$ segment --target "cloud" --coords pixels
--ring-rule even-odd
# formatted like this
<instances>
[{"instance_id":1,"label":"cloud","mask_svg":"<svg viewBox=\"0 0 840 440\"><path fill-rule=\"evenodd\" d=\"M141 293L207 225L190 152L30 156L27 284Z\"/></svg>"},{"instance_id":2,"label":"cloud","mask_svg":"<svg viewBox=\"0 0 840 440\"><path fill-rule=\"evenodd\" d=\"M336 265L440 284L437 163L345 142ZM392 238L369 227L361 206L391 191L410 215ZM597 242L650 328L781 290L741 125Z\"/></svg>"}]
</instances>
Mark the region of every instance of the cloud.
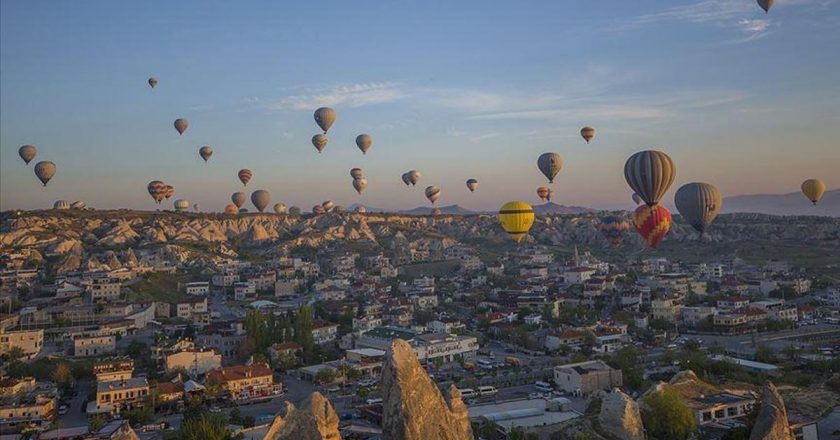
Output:
<instances>
[{"instance_id":1,"label":"cloud","mask_svg":"<svg viewBox=\"0 0 840 440\"><path fill-rule=\"evenodd\" d=\"M469 138L470 143L471 142L477 142L498 137L502 135L503 134L498 132L494 132L492 133L488 133L475 136Z\"/></svg>"},{"instance_id":2,"label":"cloud","mask_svg":"<svg viewBox=\"0 0 840 440\"><path fill-rule=\"evenodd\" d=\"M746 42L753 41L766 36L770 34L772 25L769 20L759 19L749 20L751 19L741 19L738 23L738 31L744 35L744 37L734 42Z\"/></svg>"},{"instance_id":3,"label":"cloud","mask_svg":"<svg viewBox=\"0 0 840 440\"><path fill-rule=\"evenodd\" d=\"M311 89L302 94L288 96L265 106L266 110L309 110L323 106L361 107L370 105L394 102L405 98L408 94L395 84L387 82L369 82L318 89Z\"/></svg>"}]
</instances>

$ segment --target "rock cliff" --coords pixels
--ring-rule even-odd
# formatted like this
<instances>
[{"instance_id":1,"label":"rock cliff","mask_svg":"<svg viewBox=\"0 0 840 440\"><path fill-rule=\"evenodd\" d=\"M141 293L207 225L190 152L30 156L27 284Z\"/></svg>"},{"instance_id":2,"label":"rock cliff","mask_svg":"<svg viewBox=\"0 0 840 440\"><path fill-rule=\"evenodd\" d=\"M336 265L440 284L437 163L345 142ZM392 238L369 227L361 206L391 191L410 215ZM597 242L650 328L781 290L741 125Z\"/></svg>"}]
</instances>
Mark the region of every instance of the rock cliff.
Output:
<instances>
[{"instance_id":1,"label":"rock cliff","mask_svg":"<svg viewBox=\"0 0 840 440\"><path fill-rule=\"evenodd\" d=\"M296 408L291 402L286 402L286 411L285 416L277 416L263 440L341 440L341 435L339 429L339 419L331 403L321 393L315 392L302 404L301 408Z\"/></svg>"},{"instance_id":2,"label":"rock cliff","mask_svg":"<svg viewBox=\"0 0 840 440\"><path fill-rule=\"evenodd\" d=\"M763 388L759 412L750 435L750 440L795 440L789 426L787 413L783 399L772 382L768 382Z\"/></svg>"},{"instance_id":3,"label":"rock cliff","mask_svg":"<svg viewBox=\"0 0 840 440\"><path fill-rule=\"evenodd\" d=\"M460 394L454 386L450 387L450 400L448 404L435 384L421 366L411 346L403 340L395 340L388 351L382 377L382 383L384 392L383 413L383 440L460 440L473 438L466 407L462 401Z\"/></svg>"},{"instance_id":4,"label":"rock cliff","mask_svg":"<svg viewBox=\"0 0 840 440\"><path fill-rule=\"evenodd\" d=\"M602 391L591 398L599 400L600 408L596 418L597 431L608 438L627 440L645 440L645 432L638 404L629 396L617 388L610 392Z\"/></svg>"}]
</instances>

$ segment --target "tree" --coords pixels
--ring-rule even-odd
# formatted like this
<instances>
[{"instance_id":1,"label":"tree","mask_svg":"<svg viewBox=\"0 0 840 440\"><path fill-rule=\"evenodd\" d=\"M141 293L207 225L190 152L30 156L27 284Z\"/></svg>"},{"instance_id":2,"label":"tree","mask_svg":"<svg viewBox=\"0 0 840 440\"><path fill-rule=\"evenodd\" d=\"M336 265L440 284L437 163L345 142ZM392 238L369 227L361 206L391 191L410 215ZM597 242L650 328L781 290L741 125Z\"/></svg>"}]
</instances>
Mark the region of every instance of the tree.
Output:
<instances>
[{"instance_id":1,"label":"tree","mask_svg":"<svg viewBox=\"0 0 840 440\"><path fill-rule=\"evenodd\" d=\"M224 418L214 414L204 412L197 417L186 419L181 431L181 436L183 440L230 440L232 434L227 430Z\"/></svg>"},{"instance_id":2,"label":"tree","mask_svg":"<svg viewBox=\"0 0 840 440\"><path fill-rule=\"evenodd\" d=\"M61 362L57 364L55 369L52 374L52 378L55 383L60 387L66 389L73 385L74 379L70 366L65 362Z\"/></svg>"},{"instance_id":3,"label":"tree","mask_svg":"<svg viewBox=\"0 0 840 440\"><path fill-rule=\"evenodd\" d=\"M102 428L107 422L107 417L103 414L96 414L90 419L89 424L89 428L90 432L95 432Z\"/></svg>"},{"instance_id":4,"label":"tree","mask_svg":"<svg viewBox=\"0 0 840 440\"><path fill-rule=\"evenodd\" d=\"M11 362L16 361L24 357L25 354L22 348L16 346L9 349L4 355L5 358Z\"/></svg>"},{"instance_id":5,"label":"tree","mask_svg":"<svg viewBox=\"0 0 840 440\"><path fill-rule=\"evenodd\" d=\"M303 349L303 354L307 361L311 361L312 359L314 347L314 339L312 334L313 322L312 310L308 305L304 304L298 310L294 320L294 330L295 340Z\"/></svg>"},{"instance_id":6,"label":"tree","mask_svg":"<svg viewBox=\"0 0 840 440\"><path fill-rule=\"evenodd\" d=\"M243 424L243 420L240 409L237 406L230 411L228 418L229 423L232 424L237 425L241 425Z\"/></svg>"},{"instance_id":7,"label":"tree","mask_svg":"<svg viewBox=\"0 0 840 440\"><path fill-rule=\"evenodd\" d=\"M627 346L617 351L612 360L622 372L623 382L627 387L633 390L639 390L643 382L643 372L640 364L639 353L637 349L633 346Z\"/></svg>"},{"instance_id":8,"label":"tree","mask_svg":"<svg viewBox=\"0 0 840 440\"><path fill-rule=\"evenodd\" d=\"M331 383L335 381L336 375L335 371L330 368L324 368L319 370L315 377L316 382L323 384L327 384Z\"/></svg>"},{"instance_id":9,"label":"tree","mask_svg":"<svg viewBox=\"0 0 840 440\"><path fill-rule=\"evenodd\" d=\"M645 396L642 400L642 418L645 427L652 440L684 440L697 430L696 421L693 414L676 391L668 389Z\"/></svg>"}]
</instances>

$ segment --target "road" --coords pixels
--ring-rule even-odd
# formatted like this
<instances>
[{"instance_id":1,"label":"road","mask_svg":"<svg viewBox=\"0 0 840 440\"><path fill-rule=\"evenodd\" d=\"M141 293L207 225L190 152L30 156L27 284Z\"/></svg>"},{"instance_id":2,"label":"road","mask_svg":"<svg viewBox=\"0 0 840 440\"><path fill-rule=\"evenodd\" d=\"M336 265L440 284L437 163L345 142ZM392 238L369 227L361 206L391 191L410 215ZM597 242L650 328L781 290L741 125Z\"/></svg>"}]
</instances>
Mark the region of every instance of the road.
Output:
<instances>
[{"instance_id":1,"label":"road","mask_svg":"<svg viewBox=\"0 0 840 440\"><path fill-rule=\"evenodd\" d=\"M58 416L63 428L69 428L88 425L86 410L84 406L85 402L87 399L90 388L93 384L88 381L82 381L77 383L77 393L75 397L73 397L68 406L68 413L62 416Z\"/></svg>"}]
</instances>

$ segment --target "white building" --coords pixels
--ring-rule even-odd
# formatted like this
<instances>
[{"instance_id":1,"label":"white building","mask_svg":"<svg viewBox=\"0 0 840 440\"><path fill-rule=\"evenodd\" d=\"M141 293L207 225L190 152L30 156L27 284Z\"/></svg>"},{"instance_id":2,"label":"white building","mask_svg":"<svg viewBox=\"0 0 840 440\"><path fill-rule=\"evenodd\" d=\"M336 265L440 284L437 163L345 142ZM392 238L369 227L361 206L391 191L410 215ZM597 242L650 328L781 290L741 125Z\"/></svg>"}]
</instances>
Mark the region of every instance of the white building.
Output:
<instances>
[{"instance_id":1,"label":"white building","mask_svg":"<svg viewBox=\"0 0 840 440\"><path fill-rule=\"evenodd\" d=\"M185 284L185 293L192 295L205 295L209 293L210 287L210 282L190 282Z\"/></svg>"},{"instance_id":2,"label":"white building","mask_svg":"<svg viewBox=\"0 0 840 440\"><path fill-rule=\"evenodd\" d=\"M256 295L256 285L250 282L237 282L233 284L234 290L234 298L237 300L244 300L249 297L252 297Z\"/></svg>"}]
</instances>

